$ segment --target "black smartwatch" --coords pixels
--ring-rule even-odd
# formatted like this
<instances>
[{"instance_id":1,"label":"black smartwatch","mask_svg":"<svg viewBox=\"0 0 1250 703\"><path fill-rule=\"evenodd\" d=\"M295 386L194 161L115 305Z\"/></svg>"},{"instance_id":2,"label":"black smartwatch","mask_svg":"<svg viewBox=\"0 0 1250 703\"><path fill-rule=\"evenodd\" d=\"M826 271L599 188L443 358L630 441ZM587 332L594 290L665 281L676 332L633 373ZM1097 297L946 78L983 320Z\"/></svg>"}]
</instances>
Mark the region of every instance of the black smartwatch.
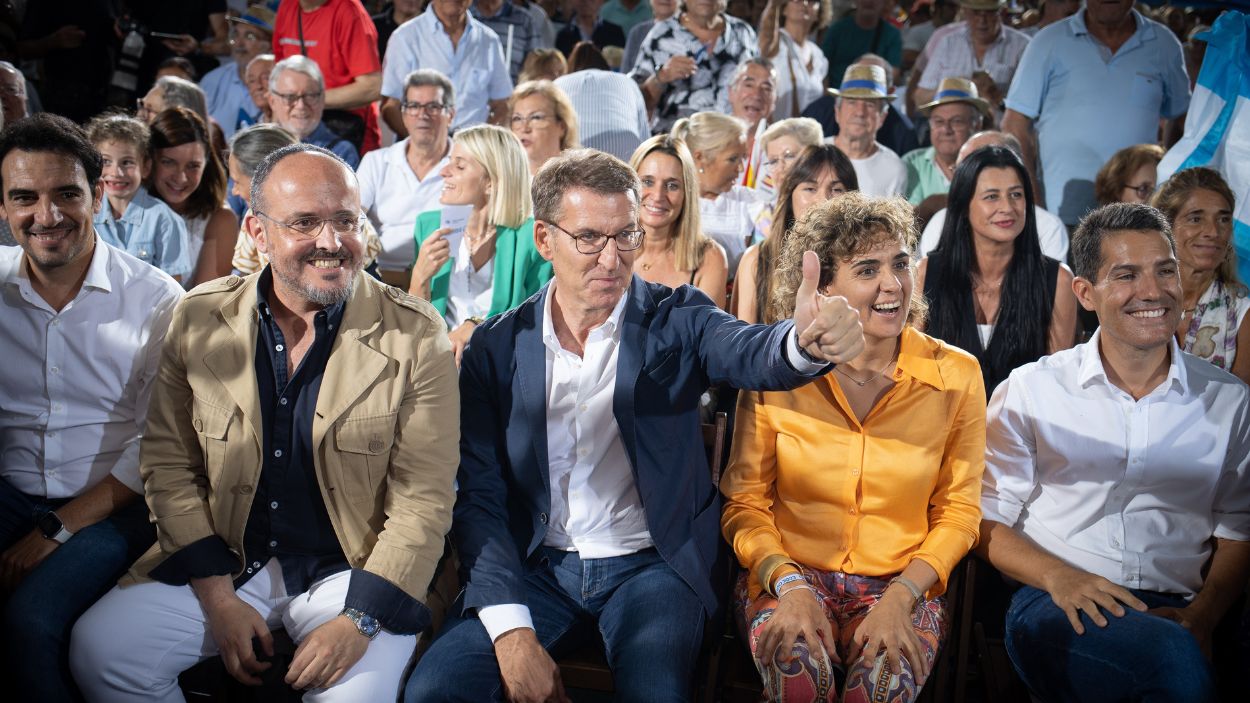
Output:
<instances>
[{"instance_id":1,"label":"black smartwatch","mask_svg":"<svg viewBox=\"0 0 1250 703\"><path fill-rule=\"evenodd\" d=\"M345 616L353 622L360 633L369 639L373 639L381 630L381 625L377 619L361 611L351 608L345 607L340 614Z\"/></svg>"},{"instance_id":2,"label":"black smartwatch","mask_svg":"<svg viewBox=\"0 0 1250 703\"><path fill-rule=\"evenodd\" d=\"M59 517L54 511L50 510L44 513L37 519L36 524L45 538L63 544L69 540L74 534L67 530Z\"/></svg>"}]
</instances>

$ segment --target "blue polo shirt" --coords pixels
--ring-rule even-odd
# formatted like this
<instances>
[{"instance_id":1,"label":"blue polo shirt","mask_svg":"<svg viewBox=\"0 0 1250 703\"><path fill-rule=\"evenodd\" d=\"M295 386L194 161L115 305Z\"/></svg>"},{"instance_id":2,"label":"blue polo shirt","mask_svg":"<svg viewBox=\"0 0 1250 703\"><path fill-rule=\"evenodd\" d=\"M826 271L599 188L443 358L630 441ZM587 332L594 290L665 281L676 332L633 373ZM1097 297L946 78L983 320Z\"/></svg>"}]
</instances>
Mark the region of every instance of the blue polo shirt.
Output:
<instances>
[{"instance_id":1,"label":"blue polo shirt","mask_svg":"<svg viewBox=\"0 0 1250 703\"><path fill-rule=\"evenodd\" d=\"M1137 30L1115 54L1088 33L1084 10L1042 29L1029 44L1021 58L1005 101L1006 107L1035 120L1046 208L1072 227L1095 205L1094 180L1098 170L1117 150L1136 144L1157 142L1158 120L1180 116L1188 109L1190 93L1181 44L1167 28L1132 11Z\"/></svg>"},{"instance_id":2,"label":"blue polo shirt","mask_svg":"<svg viewBox=\"0 0 1250 703\"><path fill-rule=\"evenodd\" d=\"M246 85L239 75L237 64L227 63L207 73L201 80L199 84L205 93L210 117L217 121L228 141L238 130L256 123L259 119L260 111L253 101Z\"/></svg>"},{"instance_id":3,"label":"blue polo shirt","mask_svg":"<svg viewBox=\"0 0 1250 703\"><path fill-rule=\"evenodd\" d=\"M104 241L164 271L171 276L188 277L192 271L193 262L189 258L188 232L184 220L165 203L152 196L141 186L119 219L114 220L107 198L93 220L96 232Z\"/></svg>"}]
</instances>

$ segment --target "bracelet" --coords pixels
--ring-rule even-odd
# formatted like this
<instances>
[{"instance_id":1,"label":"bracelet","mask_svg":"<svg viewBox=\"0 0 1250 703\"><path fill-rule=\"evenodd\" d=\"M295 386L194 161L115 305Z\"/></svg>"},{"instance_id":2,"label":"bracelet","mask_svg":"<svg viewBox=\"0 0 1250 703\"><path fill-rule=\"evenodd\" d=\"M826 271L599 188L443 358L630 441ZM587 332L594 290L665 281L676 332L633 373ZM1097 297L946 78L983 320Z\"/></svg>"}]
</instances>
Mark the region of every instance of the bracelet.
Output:
<instances>
[{"instance_id":1,"label":"bracelet","mask_svg":"<svg viewBox=\"0 0 1250 703\"><path fill-rule=\"evenodd\" d=\"M779 600L785 595L796 590L807 590L813 594L813 597L816 597L816 590L804 582L803 584L798 584L777 593L777 599Z\"/></svg>"},{"instance_id":2,"label":"bracelet","mask_svg":"<svg viewBox=\"0 0 1250 703\"><path fill-rule=\"evenodd\" d=\"M913 598L913 605L920 602L923 598L923 593L919 587L912 581L900 575L890 579L887 584L887 588L891 585L897 583L903 586L909 591Z\"/></svg>"},{"instance_id":3,"label":"bracelet","mask_svg":"<svg viewBox=\"0 0 1250 703\"><path fill-rule=\"evenodd\" d=\"M805 581L801 573L793 573L782 577L773 584L773 592L776 596L780 597L782 587L790 583Z\"/></svg>"},{"instance_id":4,"label":"bracelet","mask_svg":"<svg viewBox=\"0 0 1250 703\"><path fill-rule=\"evenodd\" d=\"M472 322L476 325L479 326L483 324L485 320L482 316L470 316L465 319L466 322Z\"/></svg>"}]
</instances>

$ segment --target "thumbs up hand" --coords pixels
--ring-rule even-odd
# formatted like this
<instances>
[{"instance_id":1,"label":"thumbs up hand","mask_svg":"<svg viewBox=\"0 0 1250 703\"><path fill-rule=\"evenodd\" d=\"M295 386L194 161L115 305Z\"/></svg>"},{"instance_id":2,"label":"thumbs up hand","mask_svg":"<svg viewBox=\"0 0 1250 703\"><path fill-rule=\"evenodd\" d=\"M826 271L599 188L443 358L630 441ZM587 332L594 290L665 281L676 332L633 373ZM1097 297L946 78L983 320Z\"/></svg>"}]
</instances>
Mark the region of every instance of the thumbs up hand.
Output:
<instances>
[{"instance_id":1,"label":"thumbs up hand","mask_svg":"<svg viewBox=\"0 0 1250 703\"><path fill-rule=\"evenodd\" d=\"M799 346L811 356L823 359L831 363L844 363L858 356L863 350L865 345L862 325L858 313L845 298L838 296L825 296L819 292L820 266L818 256L812 251L806 251L803 256L803 280L796 294L794 320Z\"/></svg>"}]
</instances>

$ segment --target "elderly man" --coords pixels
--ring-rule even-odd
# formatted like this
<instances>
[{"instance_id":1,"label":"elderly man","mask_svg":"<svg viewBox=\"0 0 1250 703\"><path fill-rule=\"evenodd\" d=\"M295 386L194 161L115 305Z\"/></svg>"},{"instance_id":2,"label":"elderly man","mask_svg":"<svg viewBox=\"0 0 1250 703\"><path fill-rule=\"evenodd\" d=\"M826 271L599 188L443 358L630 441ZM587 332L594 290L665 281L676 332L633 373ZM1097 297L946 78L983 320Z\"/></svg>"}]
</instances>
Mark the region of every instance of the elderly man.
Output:
<instances>
[{"instance_id":1,"label":"elderly man","mask_svg":"<svg viewBox=\"0 0 1250 703\"><path fill-rule=\"evenodd\" d=\"M244 74L244 79L251 99L259 111L257 122L272 122L272 112L269 106L269 79L275 63L274 55L265 53L258 55L248 62Z\"/></svg>"},{"instance_id":2,"label":"elderly man","mask_svg":"<svg viewBox=\"0 0 1250 703\"><path fill-rule=\"evenodd\" d=\"M432 69L420 69L408 75L401 109L408 136L389 147L371 152L362 159L357 175L360 180L362 206L381 238L382 249L377 258L379 272L383 281L407 290L415 255L414 231L417 215L424 211L438 209L443 186L442 169L447 166L450 145L449 128L455 114L455 91L449 78Z\"/></svg>"},{"instance_id":3,"label":"elderly man","mask_svg":"<svg viewBox=\"0 0 1250 703\"><path fill-rule=\"evenodd\" d=\"M28 107L27 82L23 73L12 64L6 61L0 61L0 107L3 111L3 122L6 124L15 122L28 114Z\"/></svg>"},{"instance_id":4,"label":"elderly man","mask_svg":"<svg viewBox=\"0 0 1250 703\"><path fill-rule=\"evenodd\" d=\"M456 372L443 320L429 305L360 273L362 220L355 175L338 157L319 147L297 143L280 149L262 162L251 183L253 209L243 225L271 262L257 275L223 278L190 292L174 315L151 402L141 472L159 539L121 583L82 617L75 629L71 660L75 677L89 701L179 700L177 675L207 656L220 653L229 673L244 683L256 683L272 650L271 629L282 625L298 646L284 680L318 701L394 701L417 636L431 618L422 600L441 554L450 518L458 441Z\"/></svg>"},{"instance_id":5,"label":"elderly man","mask_svg":"<svg viewBox=\"0 0 1250 703\"><path fill-rule=\"evenodd\" d=\"M382 70L375 26L359 0L288 0L279 4L274 23L273 53L278 61L294 56L305 56L316 62L324 76L325 108L333 113L337 132L345 136L360 137L353 145L363 153L378 147L380 140L376 102L380 96Z\"/></svg>"},{"instance_id":6,"label":"elderly man","mask_svg":"<svg viewBox=\"0 0 1250 703\"><path fill-rule=\"evenodd\" d=\"M1213 629L1246 586L1250 563L1250 391L1234 376L1181 350L1173 337L1182 313L1180 275L1169 225L1161 212L1140 204L1113 204L1088 214L1074 236L1075 292L1082 307L1096 313L1100 327L1089 342L1017 369L994 393L988 409L986 473L983 480L980 553L1005 575L1024 585L1013 596L1006 617L1006 642L1012 663L1036 696L1051 701L1215 701L1209 656Z\"/></svg>"},{"instance_id":7,"label":"elderly man","mask_svg":"<svg viewBox=\"0 0 1250 703\"><path fill-rule=\"evenodd\" d=\"M1045 255L1061 262L1066 261L1069 249L1069 238L1068 229L1058 217L1035 204L1034 208L1039 238L1040 247ZM1022 155L1020 143L1011 135L997 131L986 131L973 135L959 151L956 166L972 153L981 148L994 145L1003 146L1012 150L1018 156ZM943 207L930 218L924 228L918 250L923 254L927 254L938 247L948 211Z\"/></svg>"},{"instance_id":8,"label":"elderly man","mask_svg":"<svg viewBox=\"0 0 1250 703\"><path fill-rule=\"evenodd\" d=\"M93 229L93 212L102 206L102 160L81 129L62 117L43 113L11 124L0 136L0 182L3 188L2 214L20 246L0 249L0 352L6 363L0 399L0 587L3 606L3 673L13 700L67 703L78 699L68 667L69 633L75 620L116 582L127 566L152 543L153 535L141 497L139 445L162 342L182 288L165 273L105 243Z\"/></svg>"},{"instance_id":9,"label":"elderly man","mask_svg":"<svg viewBox=\"0 0 1250 703\"><path fill-rule=\"evenodd\" d=\"M174 107L185 107L200 116L207 127L209 123L206 96L203 90L195 83L175 76L163 76L155 81L154 85L145 96L137 101L136 117L150 125L161 111Z\"/></svg>"},{"instance_id":10,"label":"elderly man","mask_svg":"<svg viewBox=\"0 0 1250 703\"><path fill-rule=\"evenodd\" d=\"M553 282L517 309L487 321L473 335L461 361L462 439L453 535L467 585L453 612L409 680L405 701L565 700L553 657L602 638L613 672L618 701L686 701L706 617L717 610L720 498L711 482L698 427L699 398L712 382L747 388L785 389L799 386L863 349L862 327L844 299L818 296L816 254L808 252L795 320L750 327L716 308L706 296L689 285L675 291L631 275L641 239L638 178L624 162L601 152L575 149L547 163L534 179L535 245L554 268Z\"/></svg>"},{"instance_id":11,"label":"elderly man","mask_svg":"<svg viewBox=\"0 0 1250 703\"><path fill-rule=\"evenodd\" d=\"M249 64L255 57L270 50L272 42L274 11L263 4L252 4L241 16L228 16L232 63L225 64L207 73L199 83L206 95L209 115L220 125L227 141L238 128L257 123L261 113L251 97L246 77L246 71Z\"/></svg>"},{"instance_id":12,"label":"elderly man","mask_svg":"<svg viewBox=\"0 0 1250 703\"><path fill-rule=\"evenodd\" d=\"M883 124L892 98L887 92L888 80L885 70L876 64L860 63L847 68L840 89L828 89L836 97L835 116L840 131L832 141L851 161L859 181L859 190L868 195L878 197L902 195L907 187L907 169L894 151L878 142L875 137Z\"/></svg>"},{"instance_id":13,"label":"elderly man","mask_svg":"<svg viewBox=\"0 0 1250 703\"><path fill-rule=\"evenodd\" d=\"M1044 204L1071 227L1095 204L1094 180L1098 170L1115 152L1130 145L1157 141L1161 119L1170 121L1185 114L1191 94L1180 42L1168 29L1133 10L1133 0L1108 0L1088 4L1085 9L1040 31L1025 51L1008 94L1001 129L1016 136L1025 147L1025 164L1043 173ZM1176 124L1170 123L1163 132L1169 133Z\"/></svg>"},{"instance_id":14,"label":"elderly man","mask_svg":"<svg viewBox=\"0 0 1250 703\"><path fill-rule=\"evenodd\" d=\"M981 129L984 121L990 118L990 106L979 97L975 83L965 78L946 78L942 82L933 101L919 108L928 117L932 146L910 151L902 157L908 175L906 196L913 205L918 205L929 196L948 192L960 150L970 137Z\"/></svg>"},{"instance_id":15,"label":"elderly man","mask_svg":"<svg viewBox=\"0 0 1250 703\"><path fill-rule=\"evenodd\" d=\"M755 187L761 164L763 160L758 138L764 131L775 106L776 84L776 73L770 59L753 56L740 64L730 84L727 99L732 116L739 118L747 124L747 148L748 158L747 167L744 171L742 185Z\"/></svg>"},{"instance_id":16,"label":"elderly man","mask_svg":"<svg viewBox=\"0 0 1250 703\"><path fill-rule=\"evenodd\" d=\"M325 84L319 66L312 60L303 56L293 56L275 63L269 78L268 100L274 123L288 130L303 142L322 147L334 153L354 168L359 164L359 155L355 146L329 129L322 120L325 103Z\"/></svg>"},{"instance_id":17,"label":"elderly man","mask_svg":"<svg viewBox=\"0 0 1250 703\"><path fill-rule=\"evenodd\" d=\"M897 96L886 102L889 106L881 128L877 132L877 141L893 150L897 154L903 154L920 147L914 126L905 113L896 107ZM839 130L836 118L836 110L837 98L827 92L803 110L802 116L812 118L819 122L826 137L835 137ZM882 57L874 54L864 54L854 62L858 64L874 64L881 67L886 76L886 95L894 95L892 66Z\"/></svg>"},{"instance_id":18,"label":"elderly man","mask_svg":"<svg viewBox=\"0 0 1250 703\"><path fill-rule=\"evenodd\" d=\"M407 74L419 68L436 69L451 79L458 99L453 130L488 122L502 125L507 116L507 103L513 88L506 61L502 60L502 46L496 33L469 13L470 0L431 0L427 10L395 31L387 47L382 93L384 97L382 114L388 125L398 134L406 133L400 109Z\"/></svg>"},{"instance_id":19,"label":"elderly man","mask_svg":"<svg viewBox=\"0 0 1250 703\"><path fill-rule=\"evenodd\" d=\"M993 82L997 95L987 94L997 105L1006 93L1021 57L1029 42L1029 36L1020 31L1003 25L1001 15L1007 0L960 0L964 23L938 40L924 69L915 92L916 104L931 102L939 88L939 82L950 76L970 77L979 72L985 72Z\"/></svg>"}]
</instances>

